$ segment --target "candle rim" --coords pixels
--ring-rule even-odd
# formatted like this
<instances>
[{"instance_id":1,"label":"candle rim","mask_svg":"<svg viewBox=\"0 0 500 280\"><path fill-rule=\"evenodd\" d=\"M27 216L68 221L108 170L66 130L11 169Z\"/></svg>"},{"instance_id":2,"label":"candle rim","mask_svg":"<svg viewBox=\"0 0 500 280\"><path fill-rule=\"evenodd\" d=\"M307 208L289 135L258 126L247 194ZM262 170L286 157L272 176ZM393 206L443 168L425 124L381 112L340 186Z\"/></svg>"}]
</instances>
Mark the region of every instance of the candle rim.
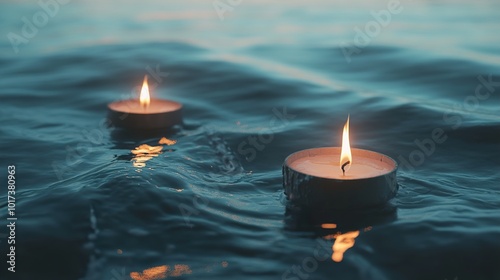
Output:
<instances>
[{"instance_id":1,"label":"candle rim","mask_svg":"<svg viewBox=\"0 0 500 280\"><path fill-rule=\"evenodd\" d=\"M297 158L293 161L291 161L294 156L297 156L302 153L306 153L313 150L338 150L340 156L341 147L326 146L326 147L309 148L295 152L291 154L286 158L284 163L287 167L295 172L308 176L330 180L346 181L350 181L370 179L381 177L390 174L398 169L398 163L392 158L384 154L374 151L363 149L355 148L351 148L354 157L354 152L358 153L359 152L363 152L374 155L381 156L385 163L393 165L387 172L377 175L367 177L355 178L348 178L348 177L340 179L341 178L334 178L314 175L308 174L296 169L297 168L292 167L292 163L299 158Z\"/></svg>"}]
</instances>

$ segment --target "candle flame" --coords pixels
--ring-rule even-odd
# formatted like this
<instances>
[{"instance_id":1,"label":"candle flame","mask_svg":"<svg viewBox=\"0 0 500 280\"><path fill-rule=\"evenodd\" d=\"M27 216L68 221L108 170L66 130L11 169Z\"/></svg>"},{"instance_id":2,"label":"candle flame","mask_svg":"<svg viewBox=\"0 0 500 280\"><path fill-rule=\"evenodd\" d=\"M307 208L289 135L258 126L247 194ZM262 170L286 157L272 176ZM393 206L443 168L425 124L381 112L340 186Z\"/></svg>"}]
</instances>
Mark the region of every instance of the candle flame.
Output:
<instances>
[{"instance_id":1,"label":"candle flame","mask_svg":"<svg viewBox=\"0 0 500 280\"><path fill-rule=\"evenodd\" d=\"M150 103L150 97L148 83L147 78L147 74L144 78L144 79L140 95L140 102L141 106L146 107L148 107Z\"/></svg>"},{"instance_id":2,"label":"candle flame","mask_svg":"<svg viewBox=\"0 0 500 280\"><path fill-rule=\"evenodd\" d=\"M340 159L340 167L344 173L349 170L349 169L352 164L352 158L350 145L349 136L349 115L347 121L343 129L342 147Z\"/></svg>"}]
</instances>

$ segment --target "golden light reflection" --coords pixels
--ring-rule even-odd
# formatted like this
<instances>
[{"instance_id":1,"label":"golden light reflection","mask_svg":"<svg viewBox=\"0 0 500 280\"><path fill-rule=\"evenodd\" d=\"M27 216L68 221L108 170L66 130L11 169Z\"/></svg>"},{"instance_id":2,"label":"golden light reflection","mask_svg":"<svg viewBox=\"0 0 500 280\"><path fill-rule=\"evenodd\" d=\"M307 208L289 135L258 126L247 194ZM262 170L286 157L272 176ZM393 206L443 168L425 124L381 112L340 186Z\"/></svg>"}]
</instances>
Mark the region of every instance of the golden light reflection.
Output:
<instances>
[{"instance_id":1,"label":"golden light reflection","mask_svg":"<svg viewBox=\"0 0 500 280\"><path fill-rule=\"evenodd\" d=\"M338 234L335 239L335 241L332 247L333 254L332 255L332 260L336 262L341 262L343 258L344 253L349 249L353 247L355 243L355 238L359 236L359 230L357 231L353 231L342 234Z\"/></svg>"},{"instance_id":2,"label":"golden light reflection","mask_svg":"<svg viewBox=\"0 0 500 280\"><path fill-rule=\"evenodd\" d=\"M130 277L134 280L148 280L165 279L167 276L167 271L169 270L169 266L163 265L161 266L160 266L149 268L145 270L144 269L142 273L136 272L132 272L130 273Z\"/></svg>"},{"instance_id":3,"label":"golden light reflection","mask_svg":"<svg viewBox=\"0 0 500 280\"><path fill-rule=\"evenodd\" d=\"M141 168L146 166L146 162L159 155L160 155L163 148L163 146L151 146L147 144L143 144L130 151L135 155L132 159L133 165L135 167Z\"/></svg>"},{"instance_id":4,"label":"golden light reflection","mask_svg":"<svg viewBox=\"0 0 500 280\"><path fill-rule=\"evenodd\" d=\"M343 259L344 253L355 245L355 238L359 236L360 230L352 231L343 233L339 232L323 236L323 239L328 240L335 240L332 246L332 254L331 259L335 262L341 262ZM338 226L335 224L325 224L325 223L320 226L324 229L333 229ZM370 226L363 229L363 233L369 231L373 228Z\"/></svg>"},{"instance_id":5,"label":"golden light reflection","mask_svg":"<svg viewBox=\"0 0 500 280\"><path fill-rule=\"evenodd\" d=\"M345 176L345 172L349 170L351 165L352 165L352 158L350 145L349 136L349 115L347 121L343 129L342 147L340 159L340 167L342 170Z\"/></svg>"},{"instance_id":6,"label":"golden light reflection","mask_svg":"<svg viewBox=\"0 0 500 280\"><path fill-rule=\"evenodd\" d=\"M170 276L173 277L178 277L187 274L192 274L192 270L188 265L180 264L176 264L172 270L170 266L166 265L159 266L146 269L142 273L138 272L131 272L130 277L134 280L157 280L164 279Z\"/></svg>"},{"instance_id":7,"label":"golden light reflection","mask_svg":"<svg viewBox=\"0 0 500 280\"><path fill-rule=\"evenodd\" d=\"M333 229L337 228L337 225L332 223L325 223L320 226L324 229Z\"/></svg>"},{"instance_id":8,"label":"golden light reflection","mask_svg":"<svg viewBox=\"0 0 500 280\"><path fill-rule=\"evenodd\" d=\"M172 140L165 137L162 137L159 141L160 146L156 146L151 146L147 144L142 144L130 152L134 155L132 159L133 165L134 167L141 168L146 166L146 162L161 154L164 146L161 146L162 145L170 146L176 144L177 142L176 140Z\"/></svg>"},{"instance_id":9,"label":"golden light reflection","mask_svg":"<svg viewBox=\"0 0 500 280\"><path fill-rule=\"evenodd\" d=\"M185 274L191 274L192 272L192 271L188 265L181 264L177 264L174 266L174 270L168 275L171 276L176 277L181 276Z\"/></svg>"},{"instance_id":10,"label":"golden light reflection","mask_svg":"<svg viewBox=\"0 0 500 280\"><path fill-rule=\"evenodd\" d=\"M140 96L140 102L141 106L146 107L148 107L150 103L150 96L148 84L147 75L145 75L141 91Z\"/></svg>"},{"instance_id":11,"label":"golden light reflection","mask_svg":"<svg viewBox=\"0 0 500 280\"><path fill-rule=\"evenodd\" d=\"M168 146L170 146L176 144L177 141L176 140L172 140L165 137L163 137L159 140L159 144L164 144Z\"/></svg>"}]
</instances>

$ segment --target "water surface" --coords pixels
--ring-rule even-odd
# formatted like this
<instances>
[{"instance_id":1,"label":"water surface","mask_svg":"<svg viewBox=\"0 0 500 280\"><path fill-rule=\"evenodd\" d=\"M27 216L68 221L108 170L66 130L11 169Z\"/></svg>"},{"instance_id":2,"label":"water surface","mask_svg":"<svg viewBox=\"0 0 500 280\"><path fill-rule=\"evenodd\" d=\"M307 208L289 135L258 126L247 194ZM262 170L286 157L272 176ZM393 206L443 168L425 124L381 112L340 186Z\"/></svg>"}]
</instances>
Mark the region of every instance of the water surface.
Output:
<instances>
[{"instance_id":1,"label":"water surface","mask_svg":"<svg viewBox=\"0 0 500 280\"><path fill-rule=\"evenodd\" d=\"M357 28L362 30L375 19L371 13L387 9L387 2L299 1L275 2L243 0L220 18L211 1L73 1L59 7L59 11L15 52L7 36L10 32L22 36L23 16L30 20L43 9L34 1L6 1L0 5L2 11L0 69L0 166L4 171L0 204L1 219L7 219L6 166L15 164L17 172L17 273L7 272L5 261L0 271L2 279L362 279L500 279L499 181L500 101L499 3L495 1L400 1L401 10L364 45L356 45ZM399 192L389 205L369 212L335 216L287 207L283 196L281 166L287 155L305 148L340 145L342 127L349 113L351 117L351 146L388 154L399 163ZM145 74L149 75L154 96L184 103L185 124L170 131L132 134L106 126L106 104L134 96ZM155 147L162 137L178 141L138 168L132 150L144 143ZM344 252L341 262L337 253L332 261L332 246ZM336 228L320 229L319 223L335 223ZM7 253L6 239L2 237L1 256ZM355 46L357 51L348 57L343 54ZM433 141L438 132L443 143Z\"/></svg>"}]
</instances>

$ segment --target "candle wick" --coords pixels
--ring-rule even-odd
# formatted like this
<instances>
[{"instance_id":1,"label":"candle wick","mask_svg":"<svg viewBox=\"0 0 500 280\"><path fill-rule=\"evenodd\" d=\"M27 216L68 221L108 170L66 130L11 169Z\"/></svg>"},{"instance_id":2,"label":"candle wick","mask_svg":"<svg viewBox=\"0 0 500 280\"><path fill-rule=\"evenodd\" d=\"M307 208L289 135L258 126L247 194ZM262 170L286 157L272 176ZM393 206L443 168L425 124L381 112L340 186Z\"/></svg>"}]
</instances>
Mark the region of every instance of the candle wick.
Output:
<instances>
[{"instance_id":1,"label":"candle wick","mask_svg":"<svg viewBox=\"0 0 500 280\"><path fill-rule=\"evenodd\" d=\"M341 168L343 172L344 177L345 175L345 166L351 163L349 162L351 161L348 161L344 163L341 167Z\"/></svg>"}]
</instances>

